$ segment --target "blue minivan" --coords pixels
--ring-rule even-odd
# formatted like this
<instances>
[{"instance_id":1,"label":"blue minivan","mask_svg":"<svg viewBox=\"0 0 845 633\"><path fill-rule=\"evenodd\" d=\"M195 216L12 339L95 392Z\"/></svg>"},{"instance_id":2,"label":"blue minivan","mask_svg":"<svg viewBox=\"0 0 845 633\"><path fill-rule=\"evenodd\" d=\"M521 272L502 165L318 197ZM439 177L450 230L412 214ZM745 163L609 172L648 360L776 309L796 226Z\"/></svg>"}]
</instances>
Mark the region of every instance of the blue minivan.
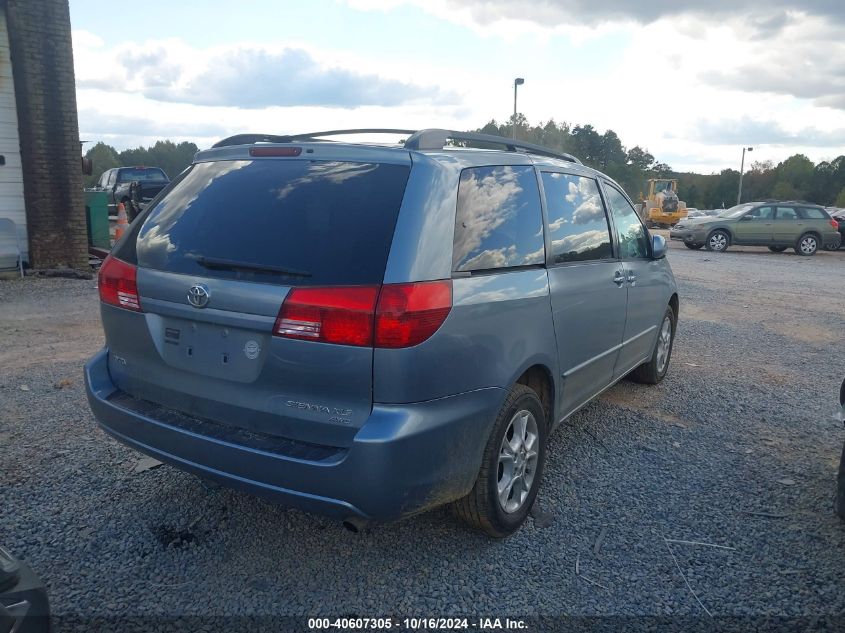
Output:
<instances>
[{"instance_id":1,"label":"blue minivan","mask_svg":"<svg viewBox=\"0 0 845 633\"><path fill-rule=\"evenodd\" d=\"M338 132L285 136L239 135L197 154L192 165L169 185L134 222L99 270L99 289L106 346L84 366L89 403L103 430L127 445L187 471L303 509L336 517L354 528L369 520L391 520L451 502L458 516L496 538L510 535L525 521L539 489L550 432L582 406L629 373L643 383L658 383L667 374L678 317L678 296L662 236L650 236L619 184L569 155L505 138L434 129L418 131L388 130L408 136L396 145L326 141Z\"/></svg>"}]
</instances>

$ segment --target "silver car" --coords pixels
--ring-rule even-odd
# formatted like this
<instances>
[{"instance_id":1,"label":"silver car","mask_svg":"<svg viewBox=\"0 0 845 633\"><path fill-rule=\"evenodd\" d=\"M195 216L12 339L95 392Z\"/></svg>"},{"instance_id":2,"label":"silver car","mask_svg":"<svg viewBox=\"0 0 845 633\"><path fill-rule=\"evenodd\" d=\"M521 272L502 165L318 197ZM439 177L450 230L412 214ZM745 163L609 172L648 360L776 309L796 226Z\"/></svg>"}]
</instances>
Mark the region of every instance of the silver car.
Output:
<instances>
[{"instance_id":1,"label":"silver car","mask_svg":"<svg viewBox=\"0 0 845 633\"><path fill-rule=\"evenodd\" d=\"M206 478L343 520L353 529L370 520L390 520L452 502L458 515L495 538L511 534L524 522L540 487L549 434L586 403L629 373L643 383L659 383L668 371L678 314L678 296L662 236L650 236L619 184L568 155L499 137L436 130L401 131L408 139L396 146L327 142L328 132L291 136L240 135L205 151L136 220L101 268L99 282L102 318L107 344L84 367L90 408L105 431L131 447ZM455 141L502 149L456 148Z\"/></svg>"}]
</instances>

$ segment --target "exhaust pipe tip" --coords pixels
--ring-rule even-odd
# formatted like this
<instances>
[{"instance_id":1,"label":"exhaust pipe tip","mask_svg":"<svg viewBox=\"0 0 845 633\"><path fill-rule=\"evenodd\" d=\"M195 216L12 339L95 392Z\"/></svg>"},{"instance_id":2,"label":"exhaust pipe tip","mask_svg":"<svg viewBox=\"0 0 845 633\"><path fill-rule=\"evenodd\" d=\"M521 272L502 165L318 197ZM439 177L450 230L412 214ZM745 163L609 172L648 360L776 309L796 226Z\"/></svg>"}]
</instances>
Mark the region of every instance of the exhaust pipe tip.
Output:
<instances>
[{"instance_id":1,"label":"exhaust pipe tip","mask_svg":"<svg viewBox=\"0 0 845 633\"><path fill-rule=\"evenodd\" d=\"M356 517L351 517L342 521L342 525L349 531L356 534L362 532L368 523L366 520Z\"/></svg>"}]
</instances>

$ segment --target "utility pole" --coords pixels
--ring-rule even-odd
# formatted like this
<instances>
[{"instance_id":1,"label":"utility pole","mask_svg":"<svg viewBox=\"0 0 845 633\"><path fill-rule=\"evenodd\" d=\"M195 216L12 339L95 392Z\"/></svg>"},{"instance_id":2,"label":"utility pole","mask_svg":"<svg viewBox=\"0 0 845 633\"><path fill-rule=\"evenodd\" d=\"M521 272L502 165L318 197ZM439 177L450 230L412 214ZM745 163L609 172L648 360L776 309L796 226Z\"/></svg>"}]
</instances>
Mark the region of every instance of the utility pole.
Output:
<instances>
[{"instance_id":1,"label":"utility pole","mask_svg":"<svg viewBox=\"0 0 845 633\"><path fill-rule=\"evenodd\" d=\"M753 147L743 147L741 164L739 180L739 184L736 204L738 205L741 203L742 187L744 171L744 160L746 151L750 152L753 151Z\"/></svg>"},{"instance_id":2,"label":"utility pole","mask_svg":"<svg viewBox=\"0 0 845 633\"><path fill-rule=\"evenodd\" d=\"M517 109L517 87L524 84L524 78L515 78L514 83L514 109L512 123L512 137L515 141L516 137L516 131Z\"/></svg>"}]
</instances>

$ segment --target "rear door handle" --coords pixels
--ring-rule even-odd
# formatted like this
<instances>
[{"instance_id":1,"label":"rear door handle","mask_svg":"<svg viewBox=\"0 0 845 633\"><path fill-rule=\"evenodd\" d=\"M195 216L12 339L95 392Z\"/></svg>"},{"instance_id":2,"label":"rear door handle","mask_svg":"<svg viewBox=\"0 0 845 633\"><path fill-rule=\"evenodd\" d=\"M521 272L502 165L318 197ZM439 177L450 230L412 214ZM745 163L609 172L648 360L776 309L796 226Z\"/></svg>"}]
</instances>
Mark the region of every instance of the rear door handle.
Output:
<instances>
[{"instance_id":1,"label":"rear door handle","mask_svg":"<svg viewBox=\"0 0 845 633\"><path fill-rule=\"evenodd\" d=\"M624 271L616 271L613 281L620 287L625 283L625 276L623 272Z\"/></svg>"}]
</instances>

